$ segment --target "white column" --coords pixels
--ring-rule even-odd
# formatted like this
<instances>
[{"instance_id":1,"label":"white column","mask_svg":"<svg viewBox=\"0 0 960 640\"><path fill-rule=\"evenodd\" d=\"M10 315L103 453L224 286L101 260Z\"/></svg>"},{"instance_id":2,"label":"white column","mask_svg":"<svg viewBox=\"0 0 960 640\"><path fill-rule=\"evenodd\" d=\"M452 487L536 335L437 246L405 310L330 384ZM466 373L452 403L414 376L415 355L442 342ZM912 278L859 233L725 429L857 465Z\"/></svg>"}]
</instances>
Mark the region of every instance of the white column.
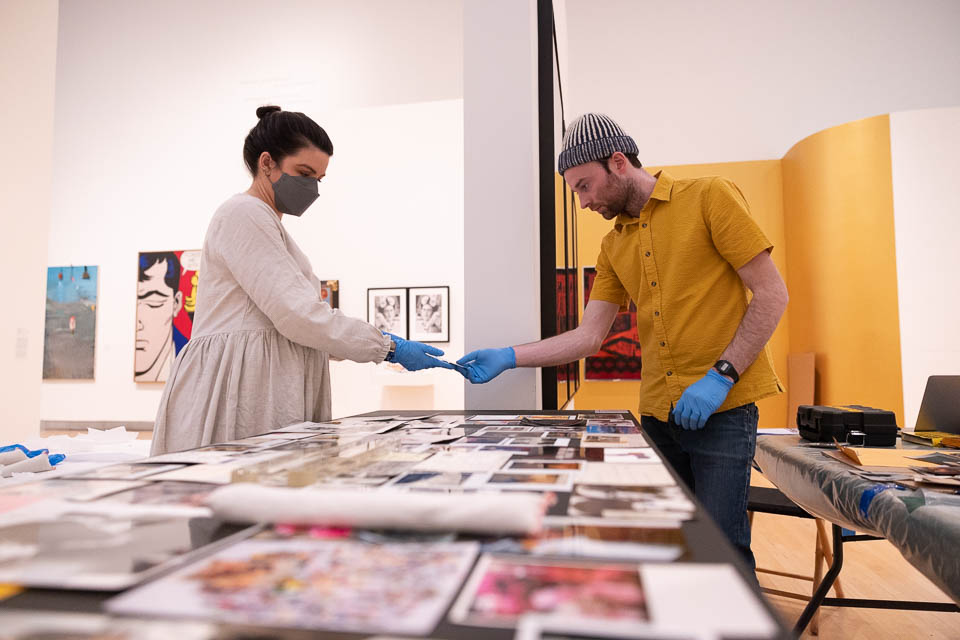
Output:
<instances>
[{"instance_id":1,"label":"white column","mask_svg":"<svg viewBox=\"0 0 960 640\"><path fill-rule=\"evenodd\" d=\"M464 206L465 350L507 346L538 340L540 336L539 243L539 210L537 160L538 129L536 35L536 0L464 0ZM465 407L469 409L531 409L540 407L539 370L519 369L507 372L486 385L465 385Z\"/></svg>"},{"instance_id":2,"label":"white column","mask_svg":"<svg viewBox=\"0 0 960 640\"><path fill-rule=\"evenodd\" d=\"M3 89L3 104L0 108L0 138L4 152L0 156L0 205L4 230L0 235L0 271L2 275L4 306L0 321L0 445L37 435L39 431L47 250L51 186L58 6L57 0L6 0L0 3L0 85Z\"/></svg>"}]
</instances>

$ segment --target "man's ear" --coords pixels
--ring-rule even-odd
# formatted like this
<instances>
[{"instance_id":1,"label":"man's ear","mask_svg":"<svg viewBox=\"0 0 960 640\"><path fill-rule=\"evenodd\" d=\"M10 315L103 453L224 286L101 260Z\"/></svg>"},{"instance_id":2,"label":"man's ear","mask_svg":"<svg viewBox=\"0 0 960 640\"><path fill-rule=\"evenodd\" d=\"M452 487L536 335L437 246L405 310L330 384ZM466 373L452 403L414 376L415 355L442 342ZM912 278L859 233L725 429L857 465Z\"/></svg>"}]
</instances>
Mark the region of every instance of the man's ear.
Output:
<instances>
[{"instance_id":1,"label":"man's ear","mask_svg":"<svg viewBox=\"0 0 960 640\"><path fill-rule=\"evenodd\" d=\"M623 174L629 164L629 162L625 155L621 152L617 151L609 158L609 167L614 173Z\"/></svg>"}]
</instances>

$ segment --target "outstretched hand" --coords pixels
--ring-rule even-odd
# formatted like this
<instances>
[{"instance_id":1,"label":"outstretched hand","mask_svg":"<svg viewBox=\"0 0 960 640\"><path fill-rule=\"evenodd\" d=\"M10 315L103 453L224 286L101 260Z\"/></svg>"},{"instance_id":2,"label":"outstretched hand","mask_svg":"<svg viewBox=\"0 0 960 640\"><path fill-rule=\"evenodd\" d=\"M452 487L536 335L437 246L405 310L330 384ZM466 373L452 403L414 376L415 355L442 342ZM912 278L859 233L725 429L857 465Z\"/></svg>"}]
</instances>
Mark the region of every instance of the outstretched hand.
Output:
<instances>
[{"instance_id":1,"label":"outstretched hand","mask_svg":"<svg viewBox=\"0 0 960 640\"><path fill-rule=\"evenodd\" d=\"M409 371L414 371L437 367L451 369L455 369L454 365L434 357L444 355L443 351L435 347L418 342L406 340L392 334L387 333L396 343L396 349L391 361L399 363Z\"/></svg>"},{"instance_id":2,"label":"outstretched hand","mask_svg":"<svg viewBox=\"0 0 960 640\"><path fill-rule=\"evenodd\" d=\"M498 349L483 349L474 351L460 358L456 363L466 368L466 373L461 372L471 383L478 384L489 382L504 371L516 367L516 356L513 347L507 347Z\"/></svg>"}]
</instances>

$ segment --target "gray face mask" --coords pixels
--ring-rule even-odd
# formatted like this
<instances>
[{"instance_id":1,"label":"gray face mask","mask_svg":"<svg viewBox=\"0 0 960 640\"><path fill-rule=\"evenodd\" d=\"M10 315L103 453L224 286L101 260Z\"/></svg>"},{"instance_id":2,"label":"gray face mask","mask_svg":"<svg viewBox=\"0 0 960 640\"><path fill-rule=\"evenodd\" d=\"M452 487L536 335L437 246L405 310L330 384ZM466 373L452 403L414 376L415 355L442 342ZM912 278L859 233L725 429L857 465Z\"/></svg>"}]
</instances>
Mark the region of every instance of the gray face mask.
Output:
<instances>
[{"instance_id":1,"label":"gray face mask","mask_svg":"<svg viewBox=\"0 0 960 640\"><path fill-rule=\"evenodd\" d=\"M318 197L318 181L314 178L303 176L291 176L283 172L281 177L272 184L276 208L282 213L299 217Z\"/></svg>"}]
</instances>

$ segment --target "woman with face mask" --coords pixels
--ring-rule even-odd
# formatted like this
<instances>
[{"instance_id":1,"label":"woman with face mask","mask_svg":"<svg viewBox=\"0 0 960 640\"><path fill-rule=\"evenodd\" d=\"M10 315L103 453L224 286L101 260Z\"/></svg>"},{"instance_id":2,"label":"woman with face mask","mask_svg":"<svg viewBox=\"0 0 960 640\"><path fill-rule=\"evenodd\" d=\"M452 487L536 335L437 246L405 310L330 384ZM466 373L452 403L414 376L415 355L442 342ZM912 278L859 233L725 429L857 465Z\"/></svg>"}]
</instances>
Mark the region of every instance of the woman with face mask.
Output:
<instances>
[{"instance_id":1,"label":"woman with face mask","mask_svg":"<svg viewBox=\"0 0 960 640\"><path fill-rule=\"evenodd\" d=\"M306 115L272 106L257 108L258 121L246 137L242 154L254 181L248 190L225 201L212 218L204 241L192 337L177 358L169 374L155 424L152 455L246 437L296 422L330 420L331 404L328 361L331 357L359 362L395 361L408 370L453 366L432 356L444 355L439 349L383 333L366 322L345 316L321 300L321 281L313 274L310 262L281 223L283 215L301 216L318 196L318 187L333 153L332 143L325 131Z\"/></svg>"}]
</instances>

